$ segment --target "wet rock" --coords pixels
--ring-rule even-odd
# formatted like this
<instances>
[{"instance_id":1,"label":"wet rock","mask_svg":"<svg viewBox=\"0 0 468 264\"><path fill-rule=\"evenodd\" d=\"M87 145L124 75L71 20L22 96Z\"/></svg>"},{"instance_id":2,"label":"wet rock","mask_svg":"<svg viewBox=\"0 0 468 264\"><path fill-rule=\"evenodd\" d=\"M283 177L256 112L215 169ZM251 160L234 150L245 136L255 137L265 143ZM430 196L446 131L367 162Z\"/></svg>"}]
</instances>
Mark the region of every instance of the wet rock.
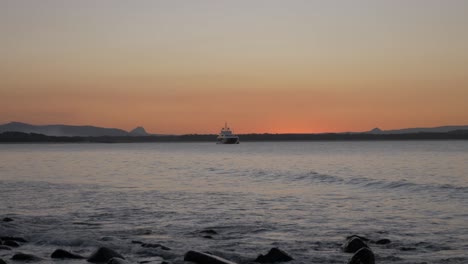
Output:
<instances>
[{"instance_id":1,"label":"wet rock","mask_svg":"<svg viewBox=\"0 0 468 264\"><path fill-rule=\"evenodd\" d=\"M3 245L0 245L0 250L11 250L11 248L7 246Z\"/></svg>"},{"instance_id":2,"label":"wet rock","mask_svg":"<svg viewBox=\"0 0 468 264\"><path fill-rule=\"evenodd\" d=\"M215 230L211 229L206 229L201 231L200 232L200 233L214 235L218 234Z\"/></svg>"},{"instance_id":3,"label":"wet rock","mask_svg":"<svg viewBox=\"0 0 468 264\"><path fill-rule=\"evenodd\" d=\"M374 254L369 248L365 247L363 248L362 248L355 253L349 261L348 264L375 264L375 258Z\"/></svg>"},{"instance_id":4,"label":"wet rock","mask_svg":"<svg viewBox=\"0 0 468 264\"><path fill-rule=\"evenodd\" d=\"M11 222L14 220L12 218L6 217L1 220L4 222Z\"/></svg>"},{"instance_id":5,"label":"wet rock","mask_svg":"<svg viewBox=\"0 0 468 264\"><path fill-rule=\"evenodd\" d=\"M387 239L380 239L379 241L378 239L375 243L380 245L384 245L392 243L391 242L391 240Z\"/></svg>"},{"instance_id":6,"label":"wet rock","mask_svg":"<svg viewBox=\"0 0 468 264\"><path fill-rule=\"evenodd\" d=\"M13 260L20 261L38 261L43 260L39 257L31 254L20 253L16 253L11 259Z\"/></svg>"},{"instance_id":7,"label":"wet rock","mask_svg":"<svg viewBox=\"0 0 468 264\"><path fill-rule=\"evenodd\" d=\"M416 250L416 248L410 247L401 247L400 250L403 251L412 251Z\"/></svg>"},{"instance_id":8,"label":"wet rock","mask_svg":"<svg viewBox=\"0 0 468 264\"><path fill-rule=\"evenodd\" d=\"M89 262L98 263L107 262L112 258L118 258L125 259L123 256L111 249L104 247L100 247L86 260Z\"/></svg>"},{"instance_id":9,"label":"wet rock","mask_svg":"<svg viewBox=\"0 0 468 264\"><path fill-rule=\"evenodd\" d=\"M57 249L51 254L51 258L66 259L83 259L86 258L82 256L74 253L72 253L62 249Z\"/></svg>"},{"instance_id":10,"label":"wet rock","mask_svg":"<svg viewBox=\"0 0 468 264\"><path fill-rule=\"evenodd\" d=\"M343 248L344 252L349 253L354 253L358 251L360 249L366 247L368 247L366 243L362 241L359 237L355 236L357 237L351 237L343 246Z\"/></svg>"},{"instance_id":11,"label":"wet rock","mask_svg":"<svg viewBox=\"0 0 468 264\"><path fill-rule=\"evenodd\" d=\"M164 250L171 250L171 249L163 245L159 244L144 243L140 245L143 247L148 248L160 248Z\"/></svg>"},{"instance_id":12,"label":"wet rock","mask_svg":"<svg viewBox=\"0 0 468 264\"><path fill-rule=\"evenodd\" d=\"M103 241L112 241L116 240L116 238L111 236L103 236L105 237L101 237L100 240Z\"/></svg>"},{"instance_id":13,"label":"wet rock","mask_svg":"<svg viewBox=\"0 0 468 264\"><path fill-rule=\"evenodd\" d=\"M25 238L19 237L3 236L1 237L0 238L0 239L5 241L8 240L14 241L17 242L22 242L24 243L28 241L24 239Z\"/></svg>"},{"instance_id":14,"label":"wet rock","mask_svg":"<svg viewBox=\"0 0 468 264\"><path fill-rule=\"evenodd\" d=\"M202 237L208 239L212 239L214 238L210 235L206 235Z\"/></svg>"},{"instance_id":15,"label":"wet rock","mask_svg":"<svg viewBox=\"0 0 468 264\"><path fill-rule=\"evenodd\" d=\"M194 262L200 264L235 264L235 263L217 256L210 254L197 251L189 251L185 254L184 259L184 261L189 261Z\"/></svg>"},{"instance_id":16,"label":"wet rock","mask_svg":"<svg viewBox=\"0 0 468 264\"><path fill-rule=\"evenodd\" d=\"M6 262L2 259L0 259L0 264L6 264Z\"/></svg>"},{"instance_id":17,"label":"wet rock","mask_svg":"<svg viewBox=\"0 0 468 264\"><path fill-rule=\"evenodd\" d=\"M276 247L271 249L270 250L266 255L259 255L255 260L255 262L264 263L282 262L289 261L293 260L293 258L288 254L282 250Z\"/></svg>"},{"instance_id":18,"label":"wet rock","mask_svg":"<svg viewBox=\"0 0 468 264\"><path fill-rule=\"evenodd\" d=\"M12 240L7 240L3 242L3 245L10 247L15 247L15 248L20 246L21 245L16 242Z\"/></svg>"},{"instance_id":19,"label":"wet rock","mask_svg":"<svg viewBox=\"0 0 468 264\"><path fill-rule=\"evenodd\" d=\"M130 263L125 260L120 258L114 258L116 257L112 258L106 263L109 264L128 264Z\"/></svg>"}]
</instances>

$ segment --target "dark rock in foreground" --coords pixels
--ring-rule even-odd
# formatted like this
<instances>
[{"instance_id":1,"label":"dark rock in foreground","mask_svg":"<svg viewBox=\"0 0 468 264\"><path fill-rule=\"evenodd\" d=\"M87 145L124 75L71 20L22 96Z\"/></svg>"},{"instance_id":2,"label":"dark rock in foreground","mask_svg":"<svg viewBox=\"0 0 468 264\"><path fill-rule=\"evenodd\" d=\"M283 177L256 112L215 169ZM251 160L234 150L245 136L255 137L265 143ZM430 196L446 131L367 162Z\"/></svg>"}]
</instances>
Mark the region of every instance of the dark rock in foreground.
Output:
<instances>
[{"instance_id":1,"label":"dark rock in foreground","mask_svg":"<svg viewBox=\"0 0 468 264\"><path fill-rule=\"evenodd\" d=\"M365 247L357 251L349 261L348 264L375 264L375 258L374 254L369 248Z\"/></svg>"},{"instance_id":2,"label":"dark rock in foreground","mask_svg":"<svg viewBox=\"0 0 468 264\"><path fill-rule=\"evenodd\" d=\"M111 259L114 258L118 258L125 259L123 256L111 249L104 247L100 247L86 260L89 262L98 263L107 262Z\"/></svg>"},{"instance_id":3,"label":"dark rock in foreground","mask_svg":"<svg viewBox=\"0 0 468 264\"><path fill-rule=\"evenodd\" d=\"M6 217L5 218L4 217L2 221L5 222L11 222L14 220L12 218Z\"/></svg>"},{"instance_id":4,"label":"dark rock in foreground","mask_svg":"<svg viewBox=\"0 0 468 264\"><path fill-rule=\"evenodd\" d=\"M361 248L368 247L366 243L362 241L359 237L355 236L357 237L352 236L348 241L347 240L343 247L344 252L349 253L354 253L361 249Z\"/></svg>"},{"instance_id":5,"label":"dark rock in foreground","mask_svg":"<svg viewBox=\"0 0 468 264\"><path fill-rule=\"evenodd\" d=\"M271 249L270 250L266 255L259 255L255 260L255 262L264 263L282 262L289 261L293 260L293 258L288 254L282 250L276 247Z\"/></svg>"},{"instance_id":6,"label":"dark rock in foreground","mask_svg":"<svg viewBox=\"0 0 468 264\"><path fill-rule=\"evenodd\" d=\"M112 258L106 263L109 264L129 264L126 260L119 258L114 258L116 257Z\"/></svg>"},{"instance_id":7,"label":"dark rock in foreground","mask_svg":"<svg viewBox=\"0 0 468 264\"><path fill-rule=\"evenodd\" d=\"M11 248L7 246L3 245L0 245L0 250L11 250Z\"/></svg>"},{"instance_id":8,"label":"dark rock in foreground","mask_svg":"<svg viewBox=\"0 0 468 264\"><path fill-rule=\"evenodd\" d=\"M201 233L213 235L218 234L215 230L211 229L206 229L199 232Z\"/></svg>"},{"instance_id":9,"label":"dark rock in foreground","mask_svg":"<svg viewBox=\"0 0 468 264\"><path fill-rule=\"evenodd\" d=\"M6 264L6 262L2 259L0 259L0 264Z\"/></svg>"},{"instance_id":10,"label":"dark rock in foreground","mask_svg":"<svg viewBox=\"0 0 468 264\"><path fill-rule=\"evenodd\" d=\"M189 261L194 262L200 264L235 264L235 263L217 256L210 254L197 251L189 251L185 254L184 259L184 261Z\"/></svg>"},{"instance_id":11,"label":"dark rock in foreground","mask_svg":"<svg viewBox=\"0 0 468 264\"><path fill-rule=\"evenodd\" d=\"M403 251L413 251L417 249L413 247L412 247L400 247L400 250Z\"/></svg>"},{"instance_id":12,"label":"dark rock in foreground","mask_svg":"<svg viewBox=\"0 0 468 264\"><path fill-rule=\"evenodd\" d=\"M388 239L381 239L377 241L374 243L381 245L391 244L390 243L392 242Z\"/></svg>"},{"instance_id":13,"label":"dark rock in foreground","mask_svg":"<svg viewBox=\"0 0 468 264\"><path fill-rule=\"evenodd\" d=\"M62 249L57 249L51 254L51 258L66 259L83 259L86 258L77 254L66 251Z\"/></svg>"},{"instance_id":14,"label":"dark rock in foreground","mask_svg":"<svg viewBox=\"0 0 468 264\"><path fill-rule=\"evenodd\" d=\"M15 248L20 246L21 245L16 242L12 240L7 240L3 242L3 245L10 247L15 247Z\"/></svg>"},{"instance_id":15,"label":"dark rock in foreground","mask_svg":"<svg viewBox=\"0 0 468 264\"><path fill-rule=\"evenodd\" d=\"M140 245L143 247L148 248L160 248L164 250L171 250L171 249L163 245L159 244L144 243Z\"/></svg>"},{"instance_id":16,"label":"dark rock in foreground","mask_svg":"<svg viewBox=\"0 0 468 264\"><path fill-rule=\"evenodd\" d=\"M28 241L21 237L20 237L2 236L4 237L0 237L0 239L4 241L9 240L17 242L22 242L24 243Z\"/></svg>"},{"instance_id":17,"label":"dark rock in foreground","mask_svg":"<svg viewBox=\"0 0 468 264\"><path fill-rule=\"evenodd\" d=\"M20 253L16 253L11 259L13 260L20 261L38 261L42 260L41 258L31 254Z\"/></svg>"}]
</instances>

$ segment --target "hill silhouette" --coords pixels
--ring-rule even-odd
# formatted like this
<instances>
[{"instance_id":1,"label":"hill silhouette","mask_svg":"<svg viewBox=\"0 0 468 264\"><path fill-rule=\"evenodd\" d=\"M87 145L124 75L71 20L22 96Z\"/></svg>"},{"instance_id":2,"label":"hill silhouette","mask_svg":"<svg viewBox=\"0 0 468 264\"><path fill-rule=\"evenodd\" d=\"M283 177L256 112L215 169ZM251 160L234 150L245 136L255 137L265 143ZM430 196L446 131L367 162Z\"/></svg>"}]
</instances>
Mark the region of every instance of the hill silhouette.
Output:
<instances>
[{"instance_id":1,"label":"hill silhouette","mask_svg":"<svg viewBox=\"0 0 468 264\"><path fill-rule=\"evenodd\" d=\"M422 133L392 134L347 133L303 134L243 134L239 135L241 142L258 141L366 141L389 140L468 140L468 130L455 130L455 131L436 133ZM153 142L216 142L216 134L205 134L199 135L195 134L187 135L169 135L159 136L155 135L149 136L110 136L88 137L78 137L50 136L34 133L12 132L4 132L0 134L0 143L37 142L71 142L76 143L80 142L105 143L130 143Z\"/></svg>"},{"instance_id":2,"label":"hill silhouette","mask_svg":"<svg viewBox=\"0 0 468 264\"><path fill-rule=\"evenodd\" d=\"M398 134L419 133L445 133L457 130L468 130L468 126L466 125L459 125L457 126L454 125L450 126L444 126L425 128L409 128L390 130L382 130L378 128L374 128L366 133L377 134Z\"/></svg>"},{"instance_id":3,"label":"hill silhouette","mask_svg":"<svg viewBox=\"0 0 468 264\"><path fill-rule=\"evenodd\" d=\"M12 136L29 140L43 138L41 139L54 141L66 137L81 137L80 141L94 142L98 141L121 142L148 142L165 141L169 142L174 141L210 141L217 135L180 135L182 136L149 134L143 127L139 126L129 132L121 129L90 126L56 125L34 125L18 122L11 122L6 124L0 125L0 133L7 132L19 132L24 134L8 134L8 137ZM365 132L330 133L312 134L294 134L290 133L286 134L245 134L241 135L241 141L260 141L321 140L360 140L389 139L441 139L458 138L463 137L467 134L468 126L441 126L430 128L409 128L394 130L382 130L378 128ZM52 137L48 139L42 136ZM4 140L7 136L3 135Z\"/></svg>"},{"instance_id":4,"label":"hill silhouette","mask_svg":"<svg viewBox=\"0 0 468 264\"><path fill-rule=\"evenodd\" d=\"M84 126L64 125L60 124L54 125L33 125L25 123L19 122L11 122L6 124L0 125L0 132L16 132L31 133L40 134L48 136L67 137L72 137L76 136L83 137L115 136L145 136L149 135L143 127L138 127L130 132L121 129L113 128L108 128L92 126Z\"/></svg>"},{"instance_id":5,"label":"hill silhouette","mask_svg":"<svg viewBox=\"0 0 468 264\"><path fill-rule=\"evenodd\" d=\"M151 134L148 134L144 128L140 126L138 127L137 127L128 133L132 136L148 136Z\"/></svg>"}]
</instances>

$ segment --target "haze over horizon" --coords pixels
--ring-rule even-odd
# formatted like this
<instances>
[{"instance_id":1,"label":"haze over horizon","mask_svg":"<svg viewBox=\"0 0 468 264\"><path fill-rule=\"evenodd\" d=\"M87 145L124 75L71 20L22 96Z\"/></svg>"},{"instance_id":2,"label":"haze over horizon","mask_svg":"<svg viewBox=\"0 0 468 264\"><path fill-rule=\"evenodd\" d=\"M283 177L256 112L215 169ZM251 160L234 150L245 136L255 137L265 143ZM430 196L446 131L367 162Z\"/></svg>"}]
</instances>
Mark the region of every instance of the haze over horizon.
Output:
<instances>
[{"instance_id":1,"label":"haze over horizon","mask_svg":"<svg viewBox=\"0 0 468 264\"><path fill-rule=\"evenodd\" d=\"M127 130L143 125L149 132L162 134L217 133L227 120L235 133L305 133L367 131L375 127L386 130L413 127L430 127L467 124L468 77L468 1L402 1L242 1L58 1L0 0L0 124L16 121L35 124L89 125L120 128Z\"/></svg>"}]
</instances>

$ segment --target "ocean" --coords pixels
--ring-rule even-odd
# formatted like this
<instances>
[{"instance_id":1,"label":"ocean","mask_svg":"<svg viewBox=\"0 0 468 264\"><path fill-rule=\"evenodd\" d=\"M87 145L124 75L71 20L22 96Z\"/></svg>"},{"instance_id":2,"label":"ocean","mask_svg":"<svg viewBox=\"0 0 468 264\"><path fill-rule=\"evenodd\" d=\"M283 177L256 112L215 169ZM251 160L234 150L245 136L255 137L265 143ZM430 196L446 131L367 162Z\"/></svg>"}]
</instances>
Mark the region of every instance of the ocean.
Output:
<instances>
[{"instance_id":1,"label":"ocean","mask_svg":"<svg viewBox=\"0 0 468 264\"><path fill-rule=\"evenodd\" d=\"M370 238L368 244L376 256L376 263L468 263L468 141L337 141L333 142L242 142L238 145L217 145L213 143L54 144L0 144L0 218L12 218L12 222L0 222L0 236L23 236L28 242L10 250L0 250L0 258L12 264L11 255L17 252L31 253L43 259L37 263L87 263L83 260L52 261L50 254L56 249L61 248L87 256L100 246L112 248L132 263L159 263L163 260L173 263L182 263L185 252L191 250L206 251L238 263L248 263L275 246L287 252L295 259L288 263L346 263L352 255L341 250L346 237L355 234ZM140 242L162 245L170 249L142 247ZM389 238L390 243L381 246L372 241Z\"/></svg>"}]
</instances>

